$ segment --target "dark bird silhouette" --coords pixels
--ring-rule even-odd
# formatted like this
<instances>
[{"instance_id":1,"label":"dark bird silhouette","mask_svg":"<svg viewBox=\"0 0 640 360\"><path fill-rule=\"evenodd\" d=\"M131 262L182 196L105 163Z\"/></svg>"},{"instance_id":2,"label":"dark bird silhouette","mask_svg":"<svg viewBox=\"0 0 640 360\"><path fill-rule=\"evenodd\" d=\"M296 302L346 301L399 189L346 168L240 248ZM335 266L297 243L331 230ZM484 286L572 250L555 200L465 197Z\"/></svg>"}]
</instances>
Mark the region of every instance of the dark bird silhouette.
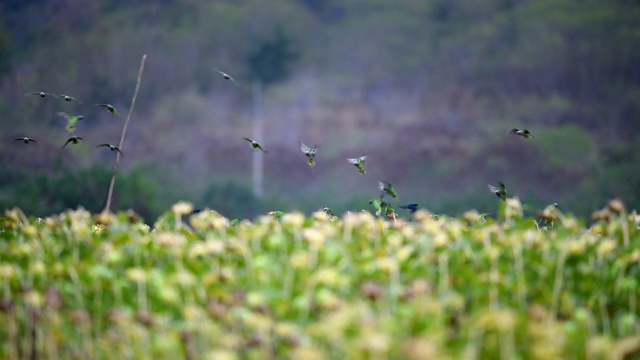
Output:
<instances>
[{"instance_id":1,"label":"dark bird silhouette","mask_svg":"<svg viewBox=\"0 0 640 360\"><path fill-rule=\"evenodd\" d=\"M26 96L31 96L36 95L42 98L46 97L47 96L56 97L55 94L53 94L45 92L39 91L41 92L35 92L27 93Z\"/></svg>"},{"instance_id":2,"label":"dark bird silhouette","mask_svg":"<svg viewBox=\"0 0 640 360\"><path fill-rule=\"evenodd\" d=\"M216 68L213 69L213 70L220 74L226 80L232 81L233 82L237 85L239 85L239 83L231 76L225 72L222 71Z\"/></svg>"},{"instance_id":3,"label":"dark bird silhouette","mask_svg":"<svg viewBox=\"0 0 640 360\"><path fill-rule=\"evenodd\" d=\"M96 106L100 106L106 108L112 115L117 116L118 116L118 113L116 109L113 105L104 103L106 104L93 104Z\"/></svg>"},{"instance_id":4,"label":"dark bird silhouette","mask_svg":"<svg viewBox=\"0 0 640 360\"><path fill-rule=\"evenodd\" d=\"M96 148L103 147L108 147L112 152L115 151L119 152L122 156L123 155L121 151L117 146L110 144L105 143L103 144L97 145Z\"/></svg>"},{"instance_id":5,"label":"dark bird silhouette","mask_svg":"<svg viewBox=\"0 0 640 360\"><path fill-rule=\"evenodd\" d=\"M510 134L517 135L522 137L526 139L530 139L534 137L533 136L528 129L521 129L513 128L510 132Z\"/></svg>"},{"instance_id":6,"label":"dark bird silhouette","mask_svg":"<svg viewBox=\"0 0 640 360\"><path fill-rule=\"evenodd\" d=\"M57 96L63 99L68 102L76 101L77 102L81 104L83 103L74 97L64 94L58 94Z\"/></svg>"},{"instance_id":7,"label":"dark bird silhouette","mask_svg":"<svg viewBox=\"0 0 640 360\"><path fill-rule=\"evenodd\" d=\"M38 143L35 139L27 137L22 137L14 140L14 142L17 141L22 141L26 144L30 143L28 142L33 142Z\"/></svg>"},{"instance_id":8,"label":"dark bird silhouette","mask_svg":"<svg viewBox=\"0 0 640 360\"><path fill-rule=\"evenodd\" d=\"M69 138L62 147L63 148L69 144L70 143L75 144L79 144L77 143L81 140L83 141L85 140L81 137L77 136L73 136Z\"/></svg>"},{"instance_id":9,"label":"dark bird silhouette","mask_svg":"<svg viewBox=\"0 0 640 360\"><path fill-rule=\"evenodd\" d=\"M250 143L250 145L253 150L259 150L265 153L268 153L268 151L265 151L261 145L256 141L252 139L245 137L242 138Z\"/></svg>"},{"instance_id":10,"label":"dark bird silhouette","mask_svg":"<svg viewBox=\"0 0 640 360\"><path fill-rule=\"evenodd\" d=\"M399 208L410 210L410 211L412 214L414 213L418 210L419 206L418 204L414 203L411 204L403 205L398 206L401 207Z\"/></svg>"}]
</instances>

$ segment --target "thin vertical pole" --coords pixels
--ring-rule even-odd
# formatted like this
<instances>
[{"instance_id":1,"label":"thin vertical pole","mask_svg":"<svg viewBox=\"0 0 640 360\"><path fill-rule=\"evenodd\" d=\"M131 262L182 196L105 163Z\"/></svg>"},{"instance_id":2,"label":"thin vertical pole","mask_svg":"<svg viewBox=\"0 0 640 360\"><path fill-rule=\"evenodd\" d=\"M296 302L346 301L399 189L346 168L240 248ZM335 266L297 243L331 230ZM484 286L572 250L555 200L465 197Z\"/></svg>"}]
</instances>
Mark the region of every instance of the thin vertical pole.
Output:
<instances>
[{"instance_id":1,"label":"thin vertical pole","mask_svg":"<svg viewBox=\"0 0 640 360\"><path fill-rule=\"evenodd\" d=\"M262 111L262 82L256 79L253 83L253 136L256 141L260 143L262 142L264 129ZM264 194L263 181L264 161L263 152L259 151L254 151L253 154L252 172L253 176L253 190L256 197L262 198Z\"/></svg>"},{"instance_id":2,"label":"thin vertical pole","mask_svg":"<svg viewBox=\"0 0 640 360\"><path fill-rule=\"evenodd\" d=\"M118 143L118 148L122 150L124 141L128 126L136 101L140 85L142 75L147 55L145 53L141 60L137 81L134 93L128 113L122 130L120 139ZM110 205L111 207L113 193L118 166L121 158L121 152L116 152L116 157L113 170L112 176L110 181L106 203L104 211L106 212L110 211Z\"/></svg>"}]
</instances>

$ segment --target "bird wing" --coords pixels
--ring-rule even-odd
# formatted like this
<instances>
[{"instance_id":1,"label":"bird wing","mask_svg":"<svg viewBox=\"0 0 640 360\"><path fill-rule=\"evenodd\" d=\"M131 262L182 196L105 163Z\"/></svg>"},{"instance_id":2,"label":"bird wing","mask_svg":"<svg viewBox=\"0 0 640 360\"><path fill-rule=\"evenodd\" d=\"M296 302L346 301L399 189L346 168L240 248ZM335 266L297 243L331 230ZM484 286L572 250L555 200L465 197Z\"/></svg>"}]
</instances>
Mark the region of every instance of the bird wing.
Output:
<instances>
[{"instance_id":1,"label":"bird wing","mask_svg":"<svg viewBox=\"0 0 640 360\"><path fill-rule=\"evenodd\" d=\"M499 193L501 190L498 188L492 185L488 185L488 189L493 193Z\"/></svg>"},{"instance_id":2,"label":"bird wing","mask_svg":"<svg viewBox=\"0 0 640 360\"><path fill-rule=\"evenodd\" d=\"M111 145L107 143L102 143L104 144L97 145L96 148L103 147L110 147Z\"/></svg>"},{"instance_id":3,"label":"bird wing","mask_svg":"<svg viewBox=\"0 0 640 360\"><path fill-rule=\"evenodd\" d=\"M355 165L356 164L360 161L359 160L358 158L347 158L346 160L351 163Z\"/></svg>"},{"instance_id":4,"label":"bird wing","mask_svg":"<svg viewBox=\"0 0 640 360\"><path fill-rule=\"evenodd\" d=\"M311 153L311 149L303 143L300 140L299 142L300 149L303 153L307 154Z\"/></svg>"},{"instance_id":5,"label":"bird wing","mask_svg":"<svg viewBox=\"0 0 640 360\"><path fill-rule=\"evenodd\" d=\"M254 141L252 139L245 137L243 137L243 139L249 142L253 143Z\"/></svg>"}]
</instances>

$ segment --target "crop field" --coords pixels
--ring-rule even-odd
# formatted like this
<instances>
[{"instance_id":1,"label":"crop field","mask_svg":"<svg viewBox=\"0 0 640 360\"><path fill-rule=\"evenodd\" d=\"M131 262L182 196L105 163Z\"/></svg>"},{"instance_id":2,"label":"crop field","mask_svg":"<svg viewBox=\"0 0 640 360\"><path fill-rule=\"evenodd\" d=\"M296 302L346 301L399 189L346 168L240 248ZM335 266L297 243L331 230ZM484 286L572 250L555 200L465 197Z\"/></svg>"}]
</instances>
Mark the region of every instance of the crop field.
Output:
<instances>
[{"instance_id":1,"label":"crop field","mask_svg":"<svg viewBox=\"0 0 640 360\"><path fill-rule=\"evenodd\" d=\"M457 218L435 216L421 209L409 219L384 220L364 211L334 217L322 211L306 216L300 213L270 213L251 221L232 221L211 210L192 214L192 205L178 202L154 224L146 225L131 212L92 214L80 208L42 219L28 218L19 209L7 210L0 221L0 359L498 359L631 359L640 357L639 281L640 277L640 217L616 199L594 214L594 222L587 227L582 220L561 213L547 222L523 216L519 199L509 198L502 205L497 219L485 218L473 210Z\"/></svg>"}]
</instances>

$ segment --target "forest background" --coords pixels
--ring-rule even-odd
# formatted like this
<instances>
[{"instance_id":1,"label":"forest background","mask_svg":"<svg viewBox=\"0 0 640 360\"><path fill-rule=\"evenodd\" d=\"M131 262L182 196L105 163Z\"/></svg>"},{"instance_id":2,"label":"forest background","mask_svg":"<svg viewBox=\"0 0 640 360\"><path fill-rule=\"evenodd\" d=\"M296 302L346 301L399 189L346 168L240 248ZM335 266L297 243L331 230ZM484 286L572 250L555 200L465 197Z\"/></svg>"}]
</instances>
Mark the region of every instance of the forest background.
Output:
<instances>
[{"instance_id":1,"label":"forest background","mask_svg":"<svg viewBox=\"0 0 640 360\"><path fill-rule=\"evenodd\" d=\"M377 180L392 181L403 203L417 203L433 211L453 215L472 208L495 213L496 199L487 189L487 184L506 183L510 196L517 196L533 210L558 201L562 210L586 217L609 198L620 197L633 209L640 205L640 2L631 0L401 0L278 0L190 1L95 0L35 1L4 0L0 6L0 208L19 207L31 215L45 215L79 206L97 212L104 206L114 153L93 146L100 143L117 143L124 122L93 103L113 103L123 116L130 105L141 55L148 55L137 104L123 149L122 173L116 183L114 209L132 208L150 221L179 199L217 210L226 216L250 218L270 210L315 210L329 205L337 213L371 207L366 201L378 195ZM262 111L265 127L262 144L269 152L264 158L264 197L256 197L251 189L252 152L242 137L253 136L252 84L259 78L263 85ZM68 137L59 111L85 115L75 132L88 142L60 148ZM311 171L297 141L319 146L316 169ZM76 96L83 104L24 95L37 90ZM344 158L367 154L364 177ZM529 141L507 133L512 127L529 129L535 137ZM224 80L213 68L230 73L240 85ZM40 142L26 145L12 140L26 135Z\"/></svg>"}]
</instances>

